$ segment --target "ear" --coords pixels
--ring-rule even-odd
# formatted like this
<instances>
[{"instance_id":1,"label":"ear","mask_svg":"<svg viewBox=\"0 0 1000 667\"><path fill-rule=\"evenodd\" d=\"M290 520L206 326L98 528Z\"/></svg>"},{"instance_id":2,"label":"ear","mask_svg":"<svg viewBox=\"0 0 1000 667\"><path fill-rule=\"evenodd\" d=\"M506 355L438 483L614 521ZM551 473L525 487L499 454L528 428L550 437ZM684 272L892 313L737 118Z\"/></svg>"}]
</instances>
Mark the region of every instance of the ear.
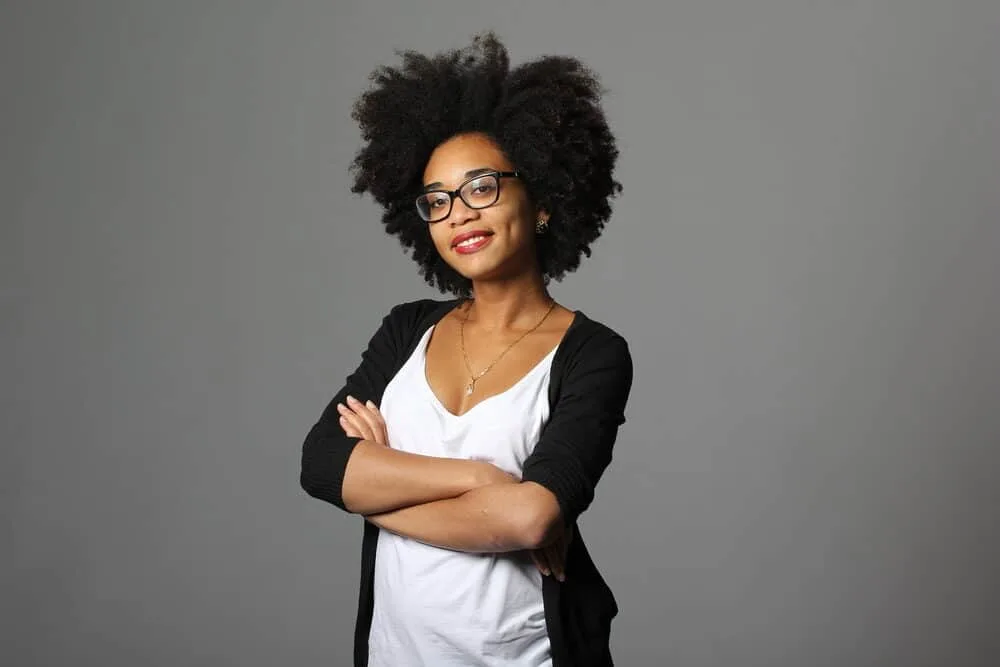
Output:
<instances>
[{"instance_id":1,"label":"ear","mask_svg":"<svg viewBox=\"0 0 1000 667\"><path fill-rule=\"evenodd\" d=\"M535 231L536 235L543 235L548 231L550 215L546 211L539 209L535 224Z\"/></svg>"}]
</instances>

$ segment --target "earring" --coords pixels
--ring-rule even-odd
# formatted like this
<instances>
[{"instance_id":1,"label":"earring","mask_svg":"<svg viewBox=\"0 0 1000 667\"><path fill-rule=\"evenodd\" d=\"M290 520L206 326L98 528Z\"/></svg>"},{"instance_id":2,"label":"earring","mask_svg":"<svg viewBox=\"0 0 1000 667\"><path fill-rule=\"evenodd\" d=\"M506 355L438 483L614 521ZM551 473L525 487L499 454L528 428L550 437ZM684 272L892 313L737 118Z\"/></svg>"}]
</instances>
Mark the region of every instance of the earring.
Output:
<instances>
[{"instance_id":1,"label":"earring","mask_svg":"<svg viewBox=\"0 0 1000 667\"><path fill-rule=\"evenodd\" d=\"M548 225L548 221L540 217L536 222L536 234L543 234L547 231Z\"/></svg>"}]
</instances>

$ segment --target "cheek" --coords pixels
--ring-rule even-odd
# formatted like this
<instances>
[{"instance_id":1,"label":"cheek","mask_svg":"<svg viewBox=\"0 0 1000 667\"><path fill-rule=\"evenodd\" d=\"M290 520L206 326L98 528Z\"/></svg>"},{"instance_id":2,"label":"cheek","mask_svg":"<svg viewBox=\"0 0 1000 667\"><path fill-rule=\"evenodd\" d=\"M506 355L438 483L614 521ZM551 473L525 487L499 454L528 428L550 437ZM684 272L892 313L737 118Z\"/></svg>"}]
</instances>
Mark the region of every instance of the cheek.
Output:
<instances>
[{"instance_id":1,"label":"cheek","mask_svg":"<svg viewBox=\"0 0 1000 667\"><path fill-rule=\"evenodd\" d=\"M443 230L441 228L444 223L437 223L439 224L429 226L429 232L432 242L439 254L444 255L447 248L449 235Z\"/></svg>"},{"instance_id":2,"label":"cheek","mask_svg":"<svg viewBox=\"0 0 1000 667\"><path fill-rule=\"evenodd\" d=\"M526 201L521 201L515 212L513 212L513 218L510 223L513 231L520 237L526 237L533 238L535 227L535 221L533 215L533 211Z\"/></svg>"},{"instance_id":3,"label":"cheek","mask_svg":"<svg viewBox=\"0 0 1000 667\"><path fill-rule=\"evenodd\" d=\"M533 240L534 234L534 222L530 220L530 217L526 215L521 215L511 221L510 225L511 233L521 242L525 242Z\"/></svg>"}]
</instances>

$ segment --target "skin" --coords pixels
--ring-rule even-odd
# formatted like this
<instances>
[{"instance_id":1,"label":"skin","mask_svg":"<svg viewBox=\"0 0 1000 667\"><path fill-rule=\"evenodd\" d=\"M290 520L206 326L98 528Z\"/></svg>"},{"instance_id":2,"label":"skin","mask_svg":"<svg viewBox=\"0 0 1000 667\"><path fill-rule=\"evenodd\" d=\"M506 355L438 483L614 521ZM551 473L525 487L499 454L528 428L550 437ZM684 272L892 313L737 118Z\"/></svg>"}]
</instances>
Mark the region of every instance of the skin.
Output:
<instances>
[{"instance_id":1,"label":"skin","mask_svg":"<svg viewBox=\"0 0 1000 667\"><path fill-rule=\"evenodd\" d=\"M519 178L502 178L498 202L486 209L471 209L456 197L449 217L428 227L437 251L451 267L472 281L473 299L446 316L435 328L427 349L426 377L438 400L455 415L463 414L485 399L509 389L559 343L574 318L574 313L557 304L546 317L552 303L535 256L535 222L549 215L535 206ZM342 427L349 436L363 438L348 464L344 484L345 504L381 528L438 547L471 552L504 552L529 550L542 573L565 579L565 553L571 539L554 494L536 483L519 481L489 464L422 457L392 450L380 412L373 403L362 403L352 398L339 407ZM515 168L489 136L463 133L437 146L424 169L424 184L429 189L455 190L478 169L511 171ZM490 234L490 243L474 254L456 253L454 238L471 230ZM463 320L464 345L470 366L477 374L499 357L495 365L478 381L471 397L464 390L471 376L461 353ZM454 465L476 463L479 467L460 470ZM399 484L377 483L394 478ZM540 322L541 326L520 338Z\"/></svg>"}]
</instances>

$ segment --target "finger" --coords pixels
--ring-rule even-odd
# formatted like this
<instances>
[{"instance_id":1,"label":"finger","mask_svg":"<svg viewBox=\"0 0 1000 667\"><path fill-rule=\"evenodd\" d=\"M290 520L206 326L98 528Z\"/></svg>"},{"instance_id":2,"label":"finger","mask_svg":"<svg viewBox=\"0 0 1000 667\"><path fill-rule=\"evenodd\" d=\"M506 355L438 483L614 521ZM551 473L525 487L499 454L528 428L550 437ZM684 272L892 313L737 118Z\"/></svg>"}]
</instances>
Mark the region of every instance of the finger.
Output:
<instances>
[{"instance_id":1,"label":"finger","mask_svg":"<svg viewBox=\"0 0 1000 667\"><path fill-rule=\"evenodd\" d=\"M360 437L366 440L375 440L374 434L366 422L357 414L352 410L342 404L338 404L337 409L343 419L347 421L348 425L359 434L355 437Z\"/></svg>"},{"instance_id":2,"label":"finger","mask_svg":"<svg viewBox=\"0 0 1000 667\"><path fill-rule=\"evenodd\" d=\"M371 401L367 401L366 405L370 410L378 425L381 433L384 438L384 444L388 445L388 429L384 417L377 406Z\"/></svg>"},{"instance_id":3,"label":"finger","mask_svg":"<svg viewBox=\"0 0 1000 667\"><path fill-rule=\"evenodd\" d=\"M387 427L384 419L378 408L370 399L363 404L359 404L358 414L363 416L368 423L380 444L388 445Z\"/></svg>"},{"instance_id":4,"label":"finger","mask_svg":"<svg viewBox=\"0 0 1000 667\"><path fill-rule=\"evenodd\" d=\"M380 440L378 436L383 434L383 430L379 420L368 406L351 396L347 396L347 405L354 413L364 421L367 426L367 430L371 433L372 437L381 444L385 444L384 437Z\"/></svg>"},{"instance_id":5,"label":"finger","mask_svg":"<svg viewBox=\"0 0 1000 667\"><path fill-rule=\"evenodd\" d=\"M363 438L362 434L354 427L348 421L345 417L341 416L339 419L340 426L344 431L345 435L349 437Z\"/></svg>"},{"instance_id":6,"label":"finger","mask_svg":"<svg viewBox=\"0 0 1000 667\"><path fill-rule=\"evenodd\" d=\"M565 565L563 551L558 541L547 548L547 560L551 567L552 572L556 579L561 582L565 580Z\"/></svg>"},{"instance_id":7,"label":"finger","mask_svg":"<svg viewBox=\"0 0 1000 667\"><path fill-rule=\"evenodd\" d=\"M529 551L529 553L533 561L537 568L543 576L547 576L550 574L551 570L548 564L545 553L543 549L534 549Z\"/></svg>"},{"instance_id":8,"label":"finger","mask_svg":"<svg viewBox=\"0 0 1000 667\"><path fill-rule=\"evenodd\" d=\"M350 410L341 404L337 403L337 410L339 414L338 422L347 437L353 437L364 438L363 433L350 421L348 417Z\"/></svg>"},{"instance_id":9,"label":"finger","mask_svg":"<svg viewBox=\"0 0 1000 667\"><path fill-rule=\"evenodd\" d=\"M387 428L384 419L373 402L369 401L362 403L349 396L348 400L353 407L353 412L362 420L365 425L365 432L370 434L370 439L384 446L389 446Z\"/></svg>"},{"instance_id":10,"label":"finger","mask_svg":"<svg viewBox=\"0 0 1000 667\"><path fill-rule=\"evenodd\" d=\"M568 544L569 534L563 531L550 547L551 550L550 561L553 565L553 570L557 573L557 578L561 581L565 581L566 562L568 551Z\"/></svg>"}]
</instances>

